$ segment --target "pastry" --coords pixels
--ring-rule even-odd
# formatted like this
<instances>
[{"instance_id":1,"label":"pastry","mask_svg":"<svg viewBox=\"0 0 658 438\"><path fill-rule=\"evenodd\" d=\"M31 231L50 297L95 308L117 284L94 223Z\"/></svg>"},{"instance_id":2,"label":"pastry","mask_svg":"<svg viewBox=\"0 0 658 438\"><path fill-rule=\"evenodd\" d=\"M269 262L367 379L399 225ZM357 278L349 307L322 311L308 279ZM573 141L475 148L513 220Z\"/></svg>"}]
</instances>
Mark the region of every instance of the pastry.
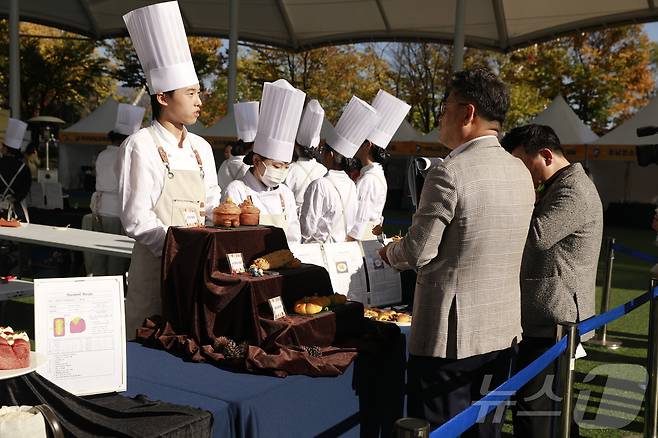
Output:
<instances>
[{"instance_id":1,"label":"pastry","mask_svg":"<svg viewBox=\"0 0 658 438\"><path fill-rule=\"evenodd\" d=\"M295 313L303 315L309 315L316 314L320 312L326 307L328 306L329 298L327 297L319 297L305 297L297 301L294 305L294 309Z\"/></svg>"},{"instance_id":2,"label":"pastry","mask_svg":"<svg viewBox=\"0 0 658 438\"><path fill-rule=\"evenodd\" d=\"M347 298L345 295L339 294L334 294L329 296L329 297L331 301L331 305L337 305L344 304L347 302Z\"/></svg>"},{"instance_id":3,"label":"pastry","mask_svg":"<svg viewBox=\"0 0 658 438\"><path fill-rule=\"evenodd\" d=\"M13 332L12 327L0 327L0 370L7 370L12 369L25 368L30 365L30 345L28 335L24 332Z\"/></svg>"},{"instance_id":4,"label":"pastry","mask_svg":"<svg viewBox=\"0 0 658 438\"><path fill-rule=\"evenodd\" d=\"M260 210L254 206L251 196L247 196L244 202L239 206L241 211L240 216L240 225L254 226L259 224L260 214Z\"/></svg>"},{"instance_id":5,"label":"pastry","mask_svg":"<svg viewBox=\"0 0 658 438\"><path fill-rule=\"evenodd\" d=\"M291 269L298 268L301 266L301 262L299 259L295 258L294 259L285 265L284 268Z\"/></svg>"},{"instance_id":6,"label":"pastry","mask_svg":"<svg viewBox=\"0 0 658 438\"><path fill-rule=\"evenodd\" d=\"M241 209L234 203L229 196L226 201L214 209L213 210L213 223L218 226L233 227L240 227L240 221Z\"/></svg>"},{"instance_id":7,"label":"pastry","mask_svg":"<svg viewBox=\"0 0 658 438\"><path fill-rule=\"evenodd\" d=\"M254 260L253 264L259 268L265 270L277 269L283 267L284 267L295 260L294 256L290 250L285 249L283 250L278 250L258 258Z\"/></svg>"},{"instance_id":8,"label":"pastry","mask_svg":"<svg viewBox=\"0 0 658 438\"><path fill-rule=\"evenodd\" d=\"M375 319L379 316L380 312L379 309L371 308L365 308L364 311L364 317L368 318Z\"/></svg>"},{"instance_id":9,"label":"pastry","mask_svg":"<svg viewBox=\"0 0 658 438\"><path fill-rule=\"evenodd\" d=\"M400 313L396 315L396 322L401 323L411 323L412 319L411 315L404 313Z\"/></svg>"},{"instance_id":10,"label":"pastry","mask_svg":"<svg viewBox=\"0 0 658 438\"><path fill-rule=\"evenodd\" d=\"M0 218L0 227L19 227L21 226L19 221L16 219L11 220L7 220L2 218Z\"/></svg>"}]
</instances>

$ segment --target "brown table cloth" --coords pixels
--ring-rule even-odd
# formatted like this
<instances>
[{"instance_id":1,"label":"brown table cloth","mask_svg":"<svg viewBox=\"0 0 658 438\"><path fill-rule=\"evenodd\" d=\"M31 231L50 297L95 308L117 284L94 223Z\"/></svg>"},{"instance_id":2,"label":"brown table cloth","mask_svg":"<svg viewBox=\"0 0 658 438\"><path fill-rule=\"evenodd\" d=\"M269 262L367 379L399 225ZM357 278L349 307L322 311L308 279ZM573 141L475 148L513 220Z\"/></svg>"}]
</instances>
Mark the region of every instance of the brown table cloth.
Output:
<instances>
[{"instance_id":1,"label":"brown table cloth","mask_svg":"<svg viewBox=\"0 0 658 438\"><path fill-rule=\"evenodd\" d=\"M294 315L291 311L294 302L304 296L333 294L329 275L325 269L314 265L303 265L299 268L278 270L278 274L254 278L248 274L231 275L227 253L242 253L246 267L256 258L279 249L288 249L284 232L278 228L258 226L228 230L219 228L169 228L163 254L162 317L150 317L138 332L138 337L148 345L159 347L196 361L207 361L252 372L258 372L284 376L291 373L321 376L341 374L360 351L374 350L383 337L400 336L397 327L385 330L373 330L363 318L363 306L359 303L349 302L330 311L311 316ZM216 345L218 337L225 337L238 344L244 342L243 358L226 357ZM267 300L280 295L288 313L287 317L274 321Z\"/></svg>"}]
</instances>

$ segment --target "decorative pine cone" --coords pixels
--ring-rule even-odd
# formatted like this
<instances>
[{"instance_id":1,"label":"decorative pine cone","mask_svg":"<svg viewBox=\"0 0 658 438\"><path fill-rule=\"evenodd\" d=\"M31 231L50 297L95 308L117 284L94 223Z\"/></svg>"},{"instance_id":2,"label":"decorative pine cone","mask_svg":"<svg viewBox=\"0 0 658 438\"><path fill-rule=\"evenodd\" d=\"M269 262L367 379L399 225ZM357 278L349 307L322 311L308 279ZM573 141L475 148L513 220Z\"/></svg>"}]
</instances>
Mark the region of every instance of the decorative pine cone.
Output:
<instances>
[{"instance_id":1,"label":"decorative pine cone","mask_svg":"<svg viewBox=\"0 0 658 438\"><path fill-rule=\"evenodd\" d=\"M314 357L321 357L322 353L319 347L315 346L301 346L302 349L311 356Z\"/></svg>"}]
</instances>

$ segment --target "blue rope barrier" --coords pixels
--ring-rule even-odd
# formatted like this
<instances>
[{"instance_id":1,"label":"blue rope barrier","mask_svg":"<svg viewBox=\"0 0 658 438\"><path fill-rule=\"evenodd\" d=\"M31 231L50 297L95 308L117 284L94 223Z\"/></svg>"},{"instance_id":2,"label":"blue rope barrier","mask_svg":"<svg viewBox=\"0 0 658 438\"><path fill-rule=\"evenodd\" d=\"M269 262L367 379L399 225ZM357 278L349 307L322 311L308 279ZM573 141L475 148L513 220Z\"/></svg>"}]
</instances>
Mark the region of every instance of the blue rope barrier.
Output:
<instances>
[{"instance_id":1,"label":"blue rope barrier","mask_svg":"<svg viewBox=\"0 0 658 438\"><path fill-rule=\"evenodd\" d=\"M456 437L460 435L493 410L512 396L523 386L542 371L561 355L567 348L567 339L563 338L557 343L529 365L502 384L500 386L435 430L430 434L430 438L447 438Z\"/></svg>"},{"instance_id":2,"label":"blue rope barrier","mask_svg":"<svg viewBox=\"0 0 658 438\"><path fill-rule=\"evenodd\" d=\"M613 248L615 251L637 259L642 260L646 262L654 264L658 263L658 256L655 256L648 254L642 252L619 244L614 244Z\"/></svg>"},{"instance_id":3,"label":"blue rope barrier","mask_svg":"<svg viewBox=\"0 0 658 438\"><path fill-rule=\"evenodd\" d=\"M432 432L429 438L448 438L457 437L467 430L508 399L530 380L539 374L562 354L567 349L567 337L559 341L542 355L497 388ZM579 333L583 335L623 316L645 303L652 297L658 297L658 286L644 294L603 314L593 317L578 324Z\"/></svg>"},{"instance_id":4,"label":"blue rope barrier","mask_svg":"<svg viewBox=\"0 0 658 438\"><path fill-rule=\"evenodd\" d=\"M588 319L578 324L579 332L581 336L593 330L595 330L625 315L636 308L645 303L650 299L652 292L654 297L657 296L658 287L653 289L653 291L644 293L644 294L621 305L612 309L605 313Z\"/></svg>"}]
</instances>

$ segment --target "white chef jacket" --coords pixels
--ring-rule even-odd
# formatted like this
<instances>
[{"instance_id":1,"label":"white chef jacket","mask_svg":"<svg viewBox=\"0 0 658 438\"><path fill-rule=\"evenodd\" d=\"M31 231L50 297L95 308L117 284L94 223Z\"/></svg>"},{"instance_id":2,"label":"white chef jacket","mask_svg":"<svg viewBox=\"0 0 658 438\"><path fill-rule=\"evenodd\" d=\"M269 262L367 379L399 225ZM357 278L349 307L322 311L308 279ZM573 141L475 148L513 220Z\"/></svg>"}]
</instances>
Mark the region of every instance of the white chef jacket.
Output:
<instances>
[{"instance_id":1,"label":"white chef jacket","mask_svg":"<svg viewBox=\"0 0 658 438\"><path fill-rule=\"evenodd\" d=\"M353 239L360 240L366 230L369 223L374 222L380 223L387 196L387 184L383 169L380 163L373 163L362 168L360 172L360 176L356 183L358 202L355 224L349 234Z\"/></svg>"},{"instance_id":2,"label":"white chef jacket","mask_svg":"<svg viewBox=\"0 0 658 438\"><path fill-rule=\"evenodd\" d=\"M166 170L153 139L147 128L143 128L126 139L120 148L117 164L117 172L119 176L119 196L121 208L121 222L128 235L147 247L156 257L161 255L166 235L167 228L156 216L153 210L162 192ZM156 121L152 123L161 146L167 154L171 170L200 170L192 148L198 151L203 165L206 201L205 206L207 222L211 222L213 209L220 203L221 191L217 184L217 177L213 153L210 144L201 137L189 132L184 128L183 132L184 138L182 147L178 147L178 139Z\"/></svg>"},{"instance_id":3,"label":"white chef jacket","mask_svg":"<svg viewBox=\"0 0 658 438\"><path fill-rule=\"evenodd\" d=\"M241 179L249 169L249 166L243 162L244 155L240 155L238 156L231 156L228 160L223 161L217 173L218 184L221 190L225 190L228 185L235 180Z\"/></svg>"},{"instance_id":4,"label":"white chef jacket","mask_svg":"<svg viewBox=\"0 0 658 438\"><path fill-rule=\"evenodd\" d=\"M285 214L288 227L286 231L286 235L288 243L300 243L301 236L300 225L297 213L294 195L286 185L282 184L274 188L270 188L266 186L255 177L251 171L248 171L241 179L231 182L223 193L222 201L224 201L229 197L237 204L242 203L248 196L252 197L253 204L259 209L261 215L274 215ZM281 203L282 199L284 204L284 209Z\"/></svg>"},{"instance_id":5,"label":"white chef jacket","mask_svg":"<svg viewBox=\"0 0 658 438\"><path fill-rule=\"evenodd\" d=\"M93 213L103 216L114 217L119 217L121 212L121 208L119 200L119 188L117 168L116 164L119 151L119 146L109 145L97 157L95 166L96 172L96 191L92 194L91 203L91 209Z\"/></svg>"},{"instance_id":6,"label":"white chef jacket","mask_svg":"<svg viewBox=\"0 0 658 438\"><path fill-rule=\"evenodd\" d=\"M298 161L291 164L289 170L285 183L292 191L295 197L298 210L300 213L304 198L304 194L310 183L317 179L322 178L327 172L326 167L314 159L303 158L299 158Z\"/></svg>"},{"instance_id":7,"label":"white chef jacket","mask_svg":"<svg viewBox=\"0 0 658 438\"><path fill-rule=\"evenodd\" d=\"M342 242L346 241L348 231L354 227L357 209L357 196L355 184L344 171L330 170L326 176L316 180L310 184L306 191L300 217L303 243L318 242L322 243L331 242Z\"/></svg>"}]
</instances>

